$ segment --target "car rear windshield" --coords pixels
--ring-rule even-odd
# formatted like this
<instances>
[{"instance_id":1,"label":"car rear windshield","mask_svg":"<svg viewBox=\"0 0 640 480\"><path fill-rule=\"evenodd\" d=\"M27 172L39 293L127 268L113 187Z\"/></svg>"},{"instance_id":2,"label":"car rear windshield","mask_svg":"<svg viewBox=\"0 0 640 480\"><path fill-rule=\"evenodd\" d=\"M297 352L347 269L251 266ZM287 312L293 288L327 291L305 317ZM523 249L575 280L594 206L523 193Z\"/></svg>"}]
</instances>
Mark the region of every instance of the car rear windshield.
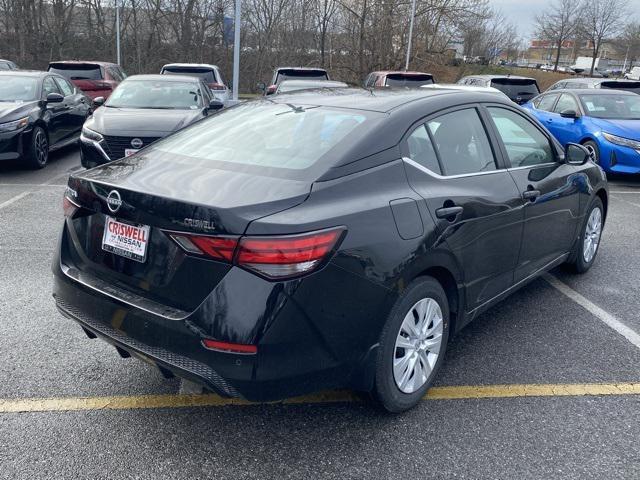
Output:
<instances>
[{"instance_id":1,"label":"car rear windshield","mask_svg":"<svg viewBox=\"0 0 640 480\"><path fill-rule=\"evenodd\" d=\"M279 70L278 73L276 82L279 83L285 80L290 79L297 79L320 80L328 80L328 74L323 70L307 70L287 69Z\"/></svg>"},{"instance_id":2,"label":"car rear windshield","mask_svg":"<svg viewBox=\"0 0 640 480\"><path fill-rule=\"evenodd\" d=\"M621 90L627 91L635 93L640 93L640 82L623 82L609 81L605 81L600 84L601 88Z\"/></svg>"},{"instance_id":3,"label":"car rear windshield","mask_svg":"<svg viewBox=\"0 0 640 480\"><path fill-rule=\"evenodd\" d=\"M51 64L48 70L61 75L70 80L82 80L86 79L91 80L99 80L103 78L102 72L100 66L95 64Z\"/></svg>"},{"instance_id":4,"label":"car rear windshield","mask_svg":"<svg viewBox=\"0 0 640 480\"><path fill-rule=\"evenodd\" d=\"M588 116L605 119L635 120L640 119L640 96L637 95L609 94L594 95L590 94L582 94L580 99Z\"/></svg>"},{"instance_id":5,"label":"car rear windshield","mask_svg":"<svg viewBox=\"0 0 640 480\"><path fill-rule=\"evenodd\" d=\"M312 106L308 107L262 102L252 102L227 109L155 143L151 148L151 155L155 152L166 153L174 161L189 165L209 165L214 168L224 168L286 178L305 178L312 171L329 169L331 165L323 165L322 158L347 143L351 145L360 134L384 115L373 112Z\"/></svg>"},{"instance_id":6,"label":"car rear windshield","mask_svg":"<svg viewBox=\"0 0 640 480\"><path fill-rule=\"evenodd\" d=\"M0 82L0 102L20 102L37 100L39 98L38 79L32 77L18 76L10 76L2 76L2 80Z\"/></svg>"},{"instance_id":7,"label":"car rear windshield","mask_svg":"<svg viewBox=\"0 0 640 480\"><path fill-rule=\"evenodd\" d=\"M434 84L433 76L428 74L405 74L400 73L396 74L387 74L385 85L392 87L399 87L416 88L423 85Z\"/></svg>"},{"instance_id":8,"label":"car rear windshield","mask_svg":"<svg viewBox=\"0 0 640 480\"><path fill-rule=\"evenodd\" d=\"M535 80L531 79L514 79L507 78L503 79L495 79L491 81L491 86L500 90L511 98L531 96L534 96L540 93Z\"/></svg>"},{"instance_id":9,"label":"car rear windshield","mask_svg":"<svg viewBox=\"0 0 640 480\"><path fill-rule=\"evenodd\" d=\"M203 105L202 94L198 84L191 82L140 80L129 80L120 84L105 103L105 107L122 108L167 109L198 109Z\"/></svg>"},{"instance_id":10,"label":"car rear windshield","mask_svg":"<svg viewBox=\"0 0 640 480\"><path fill-rule=\"evenodd\" d=\"M164 68L162 72L164 74L177 75L182 75L193 76L202 79L206 84L216 83L215 75L213 70L205 68L183 67L171 67L167 68Z\"/></svg>"}]
</instances>

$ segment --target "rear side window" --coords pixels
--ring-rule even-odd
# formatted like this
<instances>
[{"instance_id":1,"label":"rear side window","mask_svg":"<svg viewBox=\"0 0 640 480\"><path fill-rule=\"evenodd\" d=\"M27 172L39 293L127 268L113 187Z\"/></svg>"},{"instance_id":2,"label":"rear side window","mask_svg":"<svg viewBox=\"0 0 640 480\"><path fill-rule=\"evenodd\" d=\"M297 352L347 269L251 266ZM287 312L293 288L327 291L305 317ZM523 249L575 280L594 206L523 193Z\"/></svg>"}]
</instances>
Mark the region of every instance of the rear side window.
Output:
<instances>
[{"instance_id":1,"label":"rear side window","mask_svg":"<svg viewBox=\"0 0 640 480\"><path fill-rule=\"evenodd\" d=\"M550 142L532 122L515 112L503 108L491 107L488 109L507 152L512 167L522 167L554 162L555 158L552 147Z\"/></svg>"},{"instance_id":2,"label":"rear side window","mask_svg":"<svg viewBox=\"0 0 640 480\"><path fill-rule=\"evenodd\" d=\"M540 97L539 102L535 105L539 110L548 111L552 111L555 102L559 95L557 93L552 95L547 95Z\"/></svg>"},{"instance_id":3,"label":"rear side window","mask_svg":"<svg viewBox=\"0 0 640 480\"><path fill-rule=\"evenodd\" d=\"M561 95L554 109L554 112L559 114L565 111L571 110L578 113L579 109L576 100L570 95L565 93Z\"/></svg>"},{"instance_id":4,"label":"rear side window","mask_svg":"<svg viewBox=\"0 0 640 480\"><path fill-rule=\"evenodd\" d=\"M415 74L409 75L399 73L401 74L387 74L386 79L385 86L396 87L416 88L425 85L434 83L432 75L424 74Z\"/></svg>"},{"instance_id":5,"label":"rear side window","mask_svg":"<svg viewBox=\"0 0 640 480\"><path fill-rule=\"evenodd\" d=\"M558 82L550 87L548 90L556 90L565 88L567 86L567 82Z\"/></svg>"},{"instance_id":6,"label":"rear side window","mask_svg":"<svg viewBox=\"0 0 640 480\"><path fill-rule=\"evenodd\" d=\"M98 80L103 78L100 66L99 65L85 64L53 64L49 66L49 71L59 74L70 80L82 80L86 79L93 80Z\"/></svg>"},{"instance_id":7,"label":"rear side window","mask_svg":"<svg viewBox=\"0 0 640 480\"><path fill-rule=\"evenodd\" d=\"M438 161L437 157L425 125L421 125L410 135L407 141L408 146L409 156L412 160L431 171L440 174L442 173Z\"/></svg>"},{"instance_id":8,"label":"rear side window","mask_svg":"<svg viewBox=\"0 0 640 480\"><path fill-rule=\"evenodd\" d=\"M478 173L496 170L495 159L485 130L477 111L473 108L468 108L443 115L427 123L435 143L445 175L454 175Z\"/></svg>"}]
</instances>

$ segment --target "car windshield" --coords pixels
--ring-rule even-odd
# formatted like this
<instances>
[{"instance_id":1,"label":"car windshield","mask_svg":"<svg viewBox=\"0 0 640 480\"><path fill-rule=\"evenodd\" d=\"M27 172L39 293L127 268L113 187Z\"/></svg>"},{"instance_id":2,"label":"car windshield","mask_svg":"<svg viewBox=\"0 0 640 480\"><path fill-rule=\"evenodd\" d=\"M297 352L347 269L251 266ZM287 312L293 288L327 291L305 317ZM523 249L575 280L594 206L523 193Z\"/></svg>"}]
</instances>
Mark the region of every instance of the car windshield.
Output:
<instances>
[{"instance_id":1,"label":"car windshield","mask_svg":"<svg viewBox=\"0 0 640 480\"><path fill-rule=\"evenodd\" d=\"M121 108L170 109L199 109L202 105L202 93L198 84L190 82L143 80L127 80L118 86L105 104L106 107Z\"/></svg>"},{"instance_id":2,"label":"car windshield","mask_svg":"<svg viewBox=\"0 0 640 480\"><path fill-rule=\"evenodd\" d=\"M627 94L625 95L612 94L608 95L600 94L582 94L580 99L588 116L605 119L618 119L622 120L633 119L640 119L640 96Z\"/></svg>"},{"instance_id":3,"label":"car windshield","mask_svg":"<svg viewBox=\"0 0 640 480\"><path fill-rule=\"evenodd\" d=\"M325 154L341 143L358 137L355 131L367 127L367 120L376 116L374 112L365 112L318 107L300 107L295 105L252 102L225 110L154 144L150 149L170 154L175 161L193 165L209 165L237 170L249 170L264 173L268 170L272 176L287 176L286 171L300 171L311 167Z\"/></svg>"},{"instance_id":4,"label":"car windshield","mask_svg":"<svg viewBox=\"0 0 640 480\"><path fill-rule=\"evenodd\" d=\"M214 72L210 69L187 67L170 67L168 68L164 68L162 72L163 74L176 75L182 75L193 76L202 79L206 84L216 83Z\"/></svg>"},{"instance_id":5,"label":"car windshield","mask_svg":"<svg viewBox=\"0 0 640 480\"><path fill-rule=\"evenodd\" d=\"M50 66L49 71L55 73L59 74L70 80L98 80L103 78L100 66L93 64L54 64Z\"/></svg>"},{"instance_id":6,"label":"car windshield","mask_svg":"<svg viewBox=\"0 0 640 480\"><path fill-rule=\"evenodd\" d=\"M491 81L491 86L500 90L511 98L520 97L531 97L539 94L540 93L535 80L521 79L511 79L507 78L505 79L495 79Z\"/></svg>"},{"instance_id":7,"label":"car windshield","mask_svg":"<svg viewBox=\"0 0 640 480\"><path fill-rule=\"evenodd\" d=\"M38 99L38 78L19 76L2 76L2 80L0 82L0 101L5 102L33 101Z\"/></svg>"},{"instance_id":8,"label":"car windshield","mask_svg":"<svg viewBox=\"0 0 640 480\"><path fill-rule=\"evenodd\" d=\"M386 86L393 87L397 87L416 88L424 85L433 84L433 76L426 74L390 74L386 76Z\"/></svg>"},{"instance_id":9,"label":"car windshield","mask_svg":"<svg viewBox=\"0 0 640 480\"><path fill-rule=\"evenodd\" d=\"M277 77L277 82L279 83L285 80L290 79L320 80L328 80L328 76L325 70L298 70L292 69L290 70L279 70Z\"/></svg>"},{"instance_id":10,"label":"car windshield","mask_svg":"<svg viewBox=\"0 0 640 480\"><path fill-rule=\"evenodd\" d=\"M628 91L634 93L640 93L640 82L625 82L607 81L601 83L600 86L601 88L621 90Z\"/></svg>"}]
</instances>

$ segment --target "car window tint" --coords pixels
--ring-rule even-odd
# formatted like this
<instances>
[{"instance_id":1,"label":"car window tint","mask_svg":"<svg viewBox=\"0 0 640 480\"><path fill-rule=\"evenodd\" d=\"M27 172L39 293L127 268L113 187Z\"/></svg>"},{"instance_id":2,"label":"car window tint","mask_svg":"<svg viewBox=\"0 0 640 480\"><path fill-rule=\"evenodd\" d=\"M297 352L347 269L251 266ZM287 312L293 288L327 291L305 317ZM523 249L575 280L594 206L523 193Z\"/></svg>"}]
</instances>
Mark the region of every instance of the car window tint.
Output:
<instances>
[{"instance_id":1,"label":"car window tint","mask_svg":"<svg viewBox=\"0 0 640 480\"><path fill-rule=\"evenodd\" d=\"M441 170L437 158L436 154L426 129L425 125L420 125L409 137L407 141L409 153L409 158L431 171L441 174Z\"/></svg>"},{"instance_id":2,"label":"car window tint","mask_svg":"<svg viewBox=\"0 0 640 480\"><path fill-rule=\"evenodd\" d=\"M45 98L51 93L61 93L57 85L52 77L46 77L43 82L43 95Z\"/></svg>"},{"instance_id":3,"label":"car window tint","mask_svg":"<svg viewBox=\"0 0 640 480\"><path fill-rule=\"evenodd\" d=\"M554 113L561 113L568 110L571 110L578 113L578 106L575 100L572 95L566 94L562 94L559 99L554 109Z\"/></svg>"},{"instance_id":4,"label":"car window tint","mask_svg":"<svg viewBox=\"0 0 640 480\"><path fill-rule=\"evenodd\" d=\"M497 130L505 146L512 167L522 167L554 162L555 158L551 143L531 121L513 111L502 108L490 107L489 112L494 121Z\"/></svg>"},{"instance_id":5,"label":"car window tint","mask_svg":"<svg viewBox=\"0 0 640 480\"><path fill-rule=\"evenodd\" d=\"M59 88L64 96L68 96L73 94L74 93L74 89L65 79L59 78L55 78L55 80Z\"/></svg>"},{"instance_id":6,"label":"car window tint","mask_svg":"<svg viewBox=\"0 0 640 480\"><path fill-rule=\"evenodd\" d=\"M431 121L427 125L432 135L441 160L445 175L453 175L477 173L495 170L496 166L492 150L483 125L476 110L472 108L468 108L443 115Z\"/></svg>"},{"instance_id":7,"label":"car window tint","mask_svg":"<svg viewBox=\"0 0 640 480\"><path fill-rule=\"evenodd\" d=\"M548 111L552 111L553 106L555 102L559 95L558 94L555 94L551 95L546 95L542 97L541 98L537 106L538 110Z\"/></svg>"}]
</instances>

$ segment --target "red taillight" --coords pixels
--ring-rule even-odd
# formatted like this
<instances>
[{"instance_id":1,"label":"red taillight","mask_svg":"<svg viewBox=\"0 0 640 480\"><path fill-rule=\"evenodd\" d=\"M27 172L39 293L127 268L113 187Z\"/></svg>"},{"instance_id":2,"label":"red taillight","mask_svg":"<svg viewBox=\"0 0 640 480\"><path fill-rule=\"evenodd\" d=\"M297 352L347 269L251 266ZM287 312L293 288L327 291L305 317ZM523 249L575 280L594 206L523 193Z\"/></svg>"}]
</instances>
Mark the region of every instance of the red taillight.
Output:
<instances>
[{"instance_id":1,"label":"red taillight","mask_svg":"<svg viewBox=\"0 0 640 480\"><path fill-rule=\"evenodd\" d=\"M277 85L271 85L267 87L266 92L267 95L275 93L277 89Z\"/></svg>"},{"instance_id":2,"label":"red taillight","mask_svg":"<svg viewBox=\"0 0 640 480\"><path fill-rule=\"evenodd\" d=\"M75 213L80 207L72 201L65 195L63 197L63 208L64 216L67 217L72 217Z\"/></svg>"},{"instance_id":3,"label":"red taillight","mask_svg":"<svg viewBox=\"0 0 640 480\"><path fill-rule=\"evenodd\" d=\"M233 353L252 354L257 354L257 345L242 344L238 344L226 342L219 341L211 339L203 339L202 344L205 348L209 349Z\"/></svg>"},{"instance_id":4,"label":"red taillight","mask_svg":"<svg viewBox=\"0 0 640 480\"><path fill-rule=\"evenodd\" d=\"M219 91L226 90L226 86L222 84L216 83L210 83L209 86L210 89Z\"/></svg>"},{"instance_id":5,"label":"red taillight","mask_svg":"<svg viewBox=\"0 0 640 480\"><path fill-rule=\"evenodd\" d=\"M238 237L223 237L203 236L184 234L171 233L170 236L186 251L190 253L201 254L208 256L214 259L230 262L232 262L234 254L238 241Z\"/></svg>"},{"instance_id":6,"label":"red taillight","mask_svg":"<svg viewBox=\"0 0 640 480\"><path fill-rule=\"evenodd\" d=\"M218 237L169 232L170 237L184 250L188 253L207 256L216 260L228 262L254 272L266 278L274 280L291 278L311 272L323 264L334 252L346 229L341 227L296 235L268 236Z\"/></svg>"}]
</instances>

